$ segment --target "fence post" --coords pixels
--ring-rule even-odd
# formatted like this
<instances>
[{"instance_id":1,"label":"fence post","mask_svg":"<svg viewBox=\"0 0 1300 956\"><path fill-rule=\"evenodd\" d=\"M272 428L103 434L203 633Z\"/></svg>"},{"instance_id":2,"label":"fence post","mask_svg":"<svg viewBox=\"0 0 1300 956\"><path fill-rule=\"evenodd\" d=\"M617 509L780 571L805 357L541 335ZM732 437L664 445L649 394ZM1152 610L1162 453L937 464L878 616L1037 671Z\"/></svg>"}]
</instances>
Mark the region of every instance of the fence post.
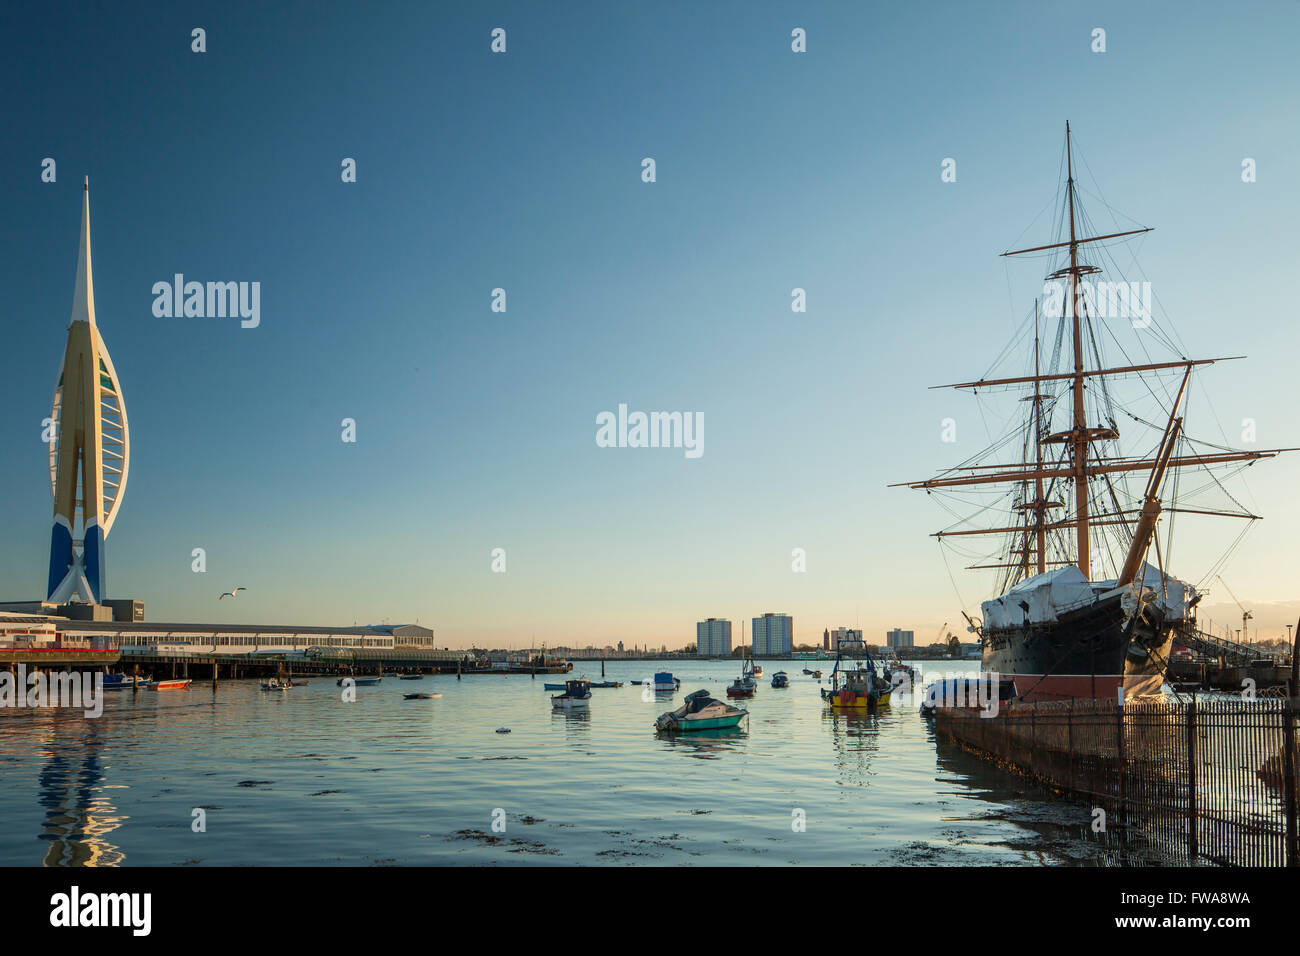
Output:
<instances>
[{"instance_id":1,"label":"fence post","mask_svg":"<svg viewBox=\"0 0 1300 956\"><path fill-rule=\"evenodd\" d=\"M1025 766L1031 774L1046 775L1044 770L1037 729L1037 711L1042 702L1035 700L1030 708L1030 735L1028 752L1023 762Z\"/></svg>"},{"instance_id":2,"label":"fence post","mask_svg":"<svg viewBox=\"0 0 1300 956\"><path fill-rule=\"evenodd\" d=\"M1121 821L1127 825L1127 815L1125 806L1126 796L1126 765L1124 715L1124 704L1117 700L1115 704L1117 717L1116 724L1116 752L1118 761L1117 774L1117 800Z\"/></svg>"},{"instance_id":3,"label":"fence post","mask_svg":"<svg viewBox=\"0 0 1300 956\"><path fill-rule=\"evenodd\" d=\"M1196 754L1197 706L1194 694L1187 710L1186 730L1187 765L1188 769L1188 837L1189 859L1194 864L1198 855L1198 824Z\"/></svg>"},{"instance_id":4,"label":"fence post","mask_svg":"<svg viewBox=\"0 0 1300 956\"><path fill-rule=\"evenodd\" d=\"M1075 708L1075 698L1071 698L1067 720L1067 777L1069 789L1073 790L1075 786L1074 757L1074 730Z\"/></svg>"},{"instance_id":5,"label":"fence post","mask_svg":"<svg viewBox=\"0 0 1300 956\"><path fill-rule=\"evenodd\" d=\"M1282 764L1286 819L1285 840L1286 865L1291 868L1300 864L1297 859L1297 804L1295 762L1295 721L1294 698L1287 697L1282 711L1283 727L1283 759Z\"/></svg>"}]
</instances>

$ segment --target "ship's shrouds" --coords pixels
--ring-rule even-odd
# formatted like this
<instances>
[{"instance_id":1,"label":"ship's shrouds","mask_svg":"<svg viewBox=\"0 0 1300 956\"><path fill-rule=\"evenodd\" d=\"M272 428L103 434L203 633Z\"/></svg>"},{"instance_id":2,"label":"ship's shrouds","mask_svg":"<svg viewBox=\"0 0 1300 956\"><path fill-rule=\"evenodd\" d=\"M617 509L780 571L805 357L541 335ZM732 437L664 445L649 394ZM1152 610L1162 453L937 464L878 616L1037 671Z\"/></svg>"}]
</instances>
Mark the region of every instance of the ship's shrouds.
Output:
<instances>
[{"instance_id":1,"label":"ship's shrouds","mask_svg":"<svg viewBox=\"0 0 1300 956\"><path fill-rule=\"evenodd\" d=\"M73 303L65 351L54 392L49 460L53 507L53 515L47 599L62 602L77 594L88 603L99 603L105 598L106 574L105 542L119 509L127 481L130 452L128 423L120 383L96 324L91 256L88 179L84 191L80 241Z\"/></svg>"},{"instance_id":2,"label":"ship's shrouds","mask_svg":"<svg viewBox=\"0 0 1300 956\"><path fill-rule=\"evenodd\" d=\"M1106 243L1148 233L1151 229L1092 231L1078 199L1068 123L1060 240L1003 255L1040 255L1053 260L1047 279L1057 291L1048 315L1060 318L1045 357L1040 350L1039 308L1035 303L1032 331L1023 333L1028 374L987 376L949 387L983 391L1028 388L1024 418L986 451L935 477L904 484L933 493L967 496L989 489L1000 495L976 513L999 516L976 527L971 517L935 535L943 542L968 540L964 536L993 535L1002 540L990 563L971 566L1000 572L1001 596L983 602L981 619L968 618L981 639L984 669L1014 678L1019 698L1115 697L1159 692L1176 634L1193 627L1198 590L1169 574L1171 532L1160 535L1161 519L1182 513L1258 519L1246 510L1191 507L1179 501L1179 469L1202 469L1213 478L1204 485L1224 490L1214 473L1219 466L1249 463L1295 449L1238 450L1192 439L1183 428L1188 382L1194 370L1224 359L1186 359L1146 311L1139 320L1108 314L1107 305L1147 300L1129 283L1101 282L1101 267L1084 261L1085 254L1103 262ZM1110 338L1125 360L1129 355L1117 332L1130 326L1147 336L1133 345L1145 357L1150 346L1164 343L1175 353L1170 361L1108 362L1102 347ZM1154 421L1123 405L1109 383L1121 376L1142 380L1140 400L1156 402ZM1120 421L1139 431L1139 455L1120 452ZM1005 461L1005 450L1018 445L1019 460ZM1140 479L1141 488L1128 487L1129 476ZM1176 390L1169 387L1168 375L1178 375ZM1111 325L1099 319L1126 319Z\"/></svg>"}]
</instances>

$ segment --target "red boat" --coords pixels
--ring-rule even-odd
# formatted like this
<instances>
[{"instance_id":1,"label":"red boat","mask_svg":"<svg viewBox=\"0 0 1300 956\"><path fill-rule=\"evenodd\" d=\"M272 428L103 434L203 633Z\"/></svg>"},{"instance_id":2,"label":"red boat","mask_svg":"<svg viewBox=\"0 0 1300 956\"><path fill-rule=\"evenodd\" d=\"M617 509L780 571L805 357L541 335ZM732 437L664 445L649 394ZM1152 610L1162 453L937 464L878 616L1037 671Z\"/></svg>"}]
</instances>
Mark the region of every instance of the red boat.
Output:
<instances>
[{"instance_id":1,"label":"red boat","mask_svg":"<svg viewBox=\"0 0 1300 956\"><path fill-rule=\"evenodd\" d=\"M732 684L727 687L726 693L727 697L744 698L754 697L755 681L751 678L746 677L736 679Z\"/></svg>"},{"instance_id":2,"label":"red boat","mask_svg":"<svg viewBox=\"0 0 1300 956\"><path fill-rule=\"evenodd\" d=\"M180 690L186 689L192 683L192 679L174 679L158 681L147 686L149 690L159 691Z\"/></svg>"}]
</instances>

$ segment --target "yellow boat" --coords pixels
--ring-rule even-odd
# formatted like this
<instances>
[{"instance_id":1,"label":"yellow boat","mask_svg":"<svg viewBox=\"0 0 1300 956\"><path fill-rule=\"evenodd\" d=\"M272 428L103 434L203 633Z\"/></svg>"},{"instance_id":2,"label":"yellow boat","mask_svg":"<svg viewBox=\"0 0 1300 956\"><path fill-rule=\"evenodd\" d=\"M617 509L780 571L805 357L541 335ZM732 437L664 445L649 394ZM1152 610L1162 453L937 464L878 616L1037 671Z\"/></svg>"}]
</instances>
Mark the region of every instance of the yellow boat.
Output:
<instances>
[{"instance_id":1,"label":"yellow boat","mask_svg":"<svg viewBox=\"0 0 1300 956\"><path fill-rule=\"evenodd\" d=\"M871 709L871 697L870 693L849 689L843 689L836 691L823 688L821 692L824 700L835 708L866 710ZM875 706L888 706L891 692L887 690L879 694L875 701Z\"/></svg>"},{"instance_id":2,"label":"yellow boat","mask_svg":"<svg viewBox=\"0 0 1300 956\"><path fill-rule=\"evenodd\" d=\"M822 698L834 708L873 711L880 706L887 706L892 688L890 682L879 675L869 655L863 663L858 663L851 669L841 669L842 655L838 655L831 677L832 687L820 689Z\"/></svg>"}]
</instances>

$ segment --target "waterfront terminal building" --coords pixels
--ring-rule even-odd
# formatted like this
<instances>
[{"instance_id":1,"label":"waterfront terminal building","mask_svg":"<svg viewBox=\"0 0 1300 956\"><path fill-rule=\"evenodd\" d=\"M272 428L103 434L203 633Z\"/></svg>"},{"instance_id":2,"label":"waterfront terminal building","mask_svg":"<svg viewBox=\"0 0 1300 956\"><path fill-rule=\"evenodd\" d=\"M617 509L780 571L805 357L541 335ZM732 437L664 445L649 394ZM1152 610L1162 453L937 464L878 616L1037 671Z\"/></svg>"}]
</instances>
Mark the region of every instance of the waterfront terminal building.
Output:
<instances>
[{"instance_id":1,"label":"waterfront terminal building","mask_svg":"<svg viewBox=\"0 0 1300 956\"><path fill-rule=\"evenodd\" d=\"M331 651L370 651L403 650L420 652L421 659L455 661L465 656L465 651L435 650L433 629L414 624L355 625L350 627L174 623L152 623L106 619L101 605L75 605L55 608L44 602L11 602L0 605L0 649L82 648L120 652L124 661L132 656L181 657L331 656ZM78 613L76 617L57 612L70 610Z\"/></svg>"}]
</instances>

